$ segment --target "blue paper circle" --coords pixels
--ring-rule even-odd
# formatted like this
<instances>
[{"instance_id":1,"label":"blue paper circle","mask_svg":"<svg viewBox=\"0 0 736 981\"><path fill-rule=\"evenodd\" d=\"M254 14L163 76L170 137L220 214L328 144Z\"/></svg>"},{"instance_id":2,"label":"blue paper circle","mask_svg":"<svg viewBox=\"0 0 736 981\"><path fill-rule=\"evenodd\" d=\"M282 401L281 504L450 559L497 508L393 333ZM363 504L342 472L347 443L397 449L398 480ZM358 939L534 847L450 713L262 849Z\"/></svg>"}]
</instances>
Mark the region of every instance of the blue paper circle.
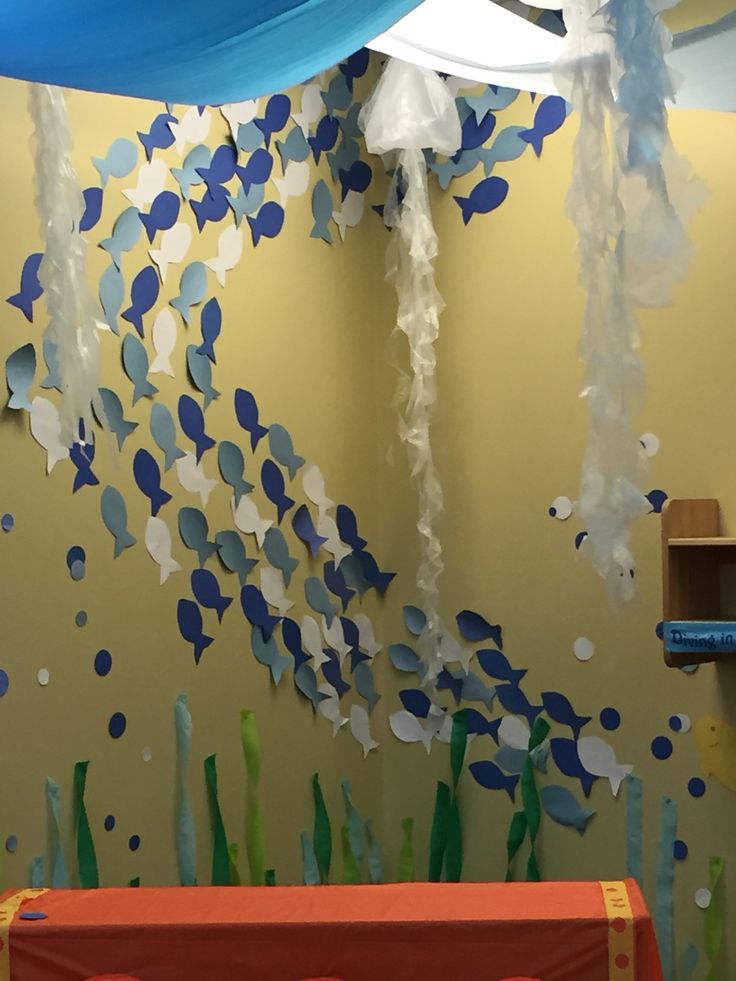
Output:
<instances>
[{"instance_id":1,"label":"blue paper circle","mask_svg":"<svg viewBox=\"0 0 736 981\"><path fill-rule=\"evenodd\" d=\"M4 670L0 669L0 697L4 696L8 690L9 686L9 679L8 675Z\"/></svg>"},{"instance_id":2,"label":"blue paper circle","mask_svg":"<svg viewBox=\"0 0 736 981\"><path fill-rule=\"evenodd\" d=\"M621 720L620 714L614 707L605 707L600 713L600 722L602 727L608 731L614 731L619 727Z\"/></svg>"},{"instance_id":3,"label":"blue paper circle","mask_svg":"<svg viewBox=\"0 0 736 981\"><path fill-rule=\"evenodd\" d=\"M14 519L13 515L9 513L5 513L0 520L0 525L5 532L10 532L14 527Z\"/></svg>"},{"instance_id":4,"label":"blue paper circle","mask_svg":"<svg viewBox=\"0 0 736 981\"><path fill-rule=\"evenodd\" d=\"M86 611L80 609L75 616L75 624L79 627L83 627L87 624L88 616Z\"/></svg>"},{"instance_id":5,"label":"blue paper circle","mask_svg":"<svg viewBox=\"0 0 736 981\"><path fill-rule=\"evenodd\" d=\"M706 789L705 781L698 777L693 777L688 782L688 790L691 795L696 798L702 797L705 793Z\"/></svg>"},{"instance_id":6,"label":"blue paper circle","mask_svg":"<svg viewBox=\"0 0 736 981\"><path fill-rule=\"evenodd\" d=\"M576 550L579 550L588 533L584 531L581 531L576 534L574 541Z\"/></svg>"},{"instance_id":7,"label":"blue paper circle","mask_svg":"<svg viewBox=\"0 0 736 981\"><path fill-rule=\"evenodd\" d=\"M102 649L96 653L94 664L94 669L98 676L103 677L108 675L112 666L112 657L109 651Z\"/></svg>"},{"instance_id":8,"label":"blue paper circle","mask_svg":"<svg viewBox=\"0 0 736 981\"><path fill-rule=\"evenodd\" d=\"M75 581L81 581L84 577L86 573L86 567L84 562L78 559L71 564L70 570L71 578Z\"/></svg>"},{"instance_id":9,"label":"blue paper circle","mask_svg":"<svg viewBox=\"0 0 736 981\"><path fill-rule=\"evenodd\" d=\"M677 715L672 715L669 719L668 723L671 730L676 733L681 731L682 727L682 722L681 718Z\"/></svg>"},{"instance_id":10,"label":"blue paper circle","mask_svg":"<svg viewBox=\"0 0 736 981\"><path fill-rule=\"evenodd\" d=\"M116 712L110 718L108 726L108 730L111 737L116 739L121 737L126 730L127 722L125 715L121 712Z\"/></svg>"},{"instance_id":11,"label":"blue paper circle","mask_svg":"<svg viewBox=\"0 0 736 981\"><path fill-rule=\"evenodd\" d=\"M130 837L128 844L130 850L134 852L139 848L141 842L140 835L135 834Z\"/></svg>"},{"instance_id":12,"label":"blue paper circle","mask_svg":"<svg viewBox=\"0 0 736 981\"><path fill-rule=\"evenodd\" d=\"M673 855L676 860L681 861L687 857L688 853L688 847L686 843L680 839L676 839L673 844Z\"/></svg>"},{"instance_id":13,"label":"blue paper circle","mask_svg":"<svg viewBox=\"0 0 736 981\"><path fill-rule=\"evenodd\" d=\"M657 623L655 629L655 633L659 640L663 640L664 638L663 622L661 621Z\"/></svg>"},{"instance_id":14,"label":"blue paper circle","mask_svg":"<svg viewBox=\"0 0 736 981\"><path fill-rule=\"evenodd\" d=\"M104 820L104 827L106 831L110 832L115 828L116 820L113 814L108 814Z\"/></svg>"},{"instance_id":15,"label":"blue paper circle","mask_svg":"<svg viewBox=\"0 0 736 981\"><path fill-rule=\"evenodd\" d=\"M46 913L39 911L27 911L19 913L19 918L24 920L33 921L39 921L48 918L48 915Z\"/></svg>"},{"instance_id":16,"label":"blue paper circle","mask_svg":"<svg viewBox=\"0 0 736 981\"><path fill-rule=\"evenodd\" d=\"M557 513L556 507L552 506L551 505L548 509L548 513L550 517L555 517Z\"/></svg>"},{"instance_id":17,"label":"blue paper circle","mask_svg":"<svg viewBox=\"0 0 736 981\"><path fill-rule=\"evenodd\" d=\"M699 664L695 664L683 666L680 670L687 674L693 674L699 669Z\"/></svg>"},{"instance_id":18,"label":"blue paper circle","mask_svg":"<svg viewBox=\"0 0 736 981\"><path fill-rule=\"evenodd\" d=\"M86 554L84 549L78 545L73 545L68 551L66 557L66 564L70 570L75 561L86 562Z\"/></svg>"},{"instance_id":19,"label":"blue paper circle","mask_svg":"<svg viewBox=\"0 0 736 981\"><path fill-rule=\"evenodd\" d=\"M18 841L17 836L13 835L9 835L6 839L5 846L7 852L13 855L16 851L18 846Z\"/></svg>"},{"instance_id":20,"label":"blue paper circle","mask_svg":"<svg viewBox=\"0 0 736 981\"><path fill-rule=\"evenodd\" d=\"M651 751L654 757L659 760L666 760L671 756L673 749L673 745L670 739L665 736L657 736L652 740L651 747Z\"/></svg>"}]
</instances>

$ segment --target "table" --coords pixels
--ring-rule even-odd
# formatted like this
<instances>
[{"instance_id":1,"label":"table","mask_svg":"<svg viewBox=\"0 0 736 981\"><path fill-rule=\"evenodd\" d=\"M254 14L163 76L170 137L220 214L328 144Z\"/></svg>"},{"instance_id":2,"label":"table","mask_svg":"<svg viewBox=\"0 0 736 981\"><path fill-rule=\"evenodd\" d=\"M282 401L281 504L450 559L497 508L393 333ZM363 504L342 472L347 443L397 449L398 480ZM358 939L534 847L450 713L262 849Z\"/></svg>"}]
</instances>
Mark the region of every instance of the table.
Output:
<instances>
[{"instance_id":1,"label":"table","mask_svg":"<svg viewBox=\"0 0 736 981\"><path fill-rule=\"evenodd\" d=\"M651 920L635 881L618 882L482 883L414 883L361 886L136 888L85 890L28 890L0 895L0 981L304 981L309 978L348 981L598 981L661 981L662 977ZM44 913L45 918L27 919L28 913Z\"/></svg>"}]
</instances>

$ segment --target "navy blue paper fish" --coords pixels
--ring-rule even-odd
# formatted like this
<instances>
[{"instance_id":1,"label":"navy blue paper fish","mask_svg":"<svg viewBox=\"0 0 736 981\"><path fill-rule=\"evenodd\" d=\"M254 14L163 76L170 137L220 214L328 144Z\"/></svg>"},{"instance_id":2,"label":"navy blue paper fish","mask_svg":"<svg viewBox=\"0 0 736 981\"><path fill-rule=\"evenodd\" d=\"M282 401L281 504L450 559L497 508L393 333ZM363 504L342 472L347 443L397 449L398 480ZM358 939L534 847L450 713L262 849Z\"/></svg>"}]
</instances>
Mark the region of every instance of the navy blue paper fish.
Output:
<instances>
[{"instance_id":1,"label":"navy blue paper fish","mask_svg":"<svg viewBox=\"0 0 736 981\"><path fill-rule=\"evenodd\" d=\"M268 606L261 592L256 586L247 584L242 587L240 596L243 613L252 625L260 628L264 639L268 641L276 627L282 618L277 616L271 616L268 611Z\"/></svg>"},{"instance_id":2,"label":"navy blue paper fish","mask_svg":"<svg viewBox=\"0 0 736 981\"><path fill-rule=\"evenodd\" d=\"M228 143L220 145L213 153L209 165L196 168L196 172L203 180L209 193L214 196L220 190L222 185L231 179L235 175L237 164L237 154L233 146Z\"/></svg>"},{"instance_id":3,"label":"navy blue paper fish","mask_svg":"<svg viewBox=\"0 0 736 981\"><path fill-rule=\"evenodd\" d=\"M216 361L214 344L221 332L222 313L217 299L213 297L201 308L200 324L203 343L197 349L197 353L208 358L214 365Z\"/></svg>"},{"instance_id":4,"label":"navy blue paper fish","mask_svg":"<svg viewBox=\"0 0 736 981\"><path fill-rule=\"evenodd\" d=\"M73 492L76 492L84 486L94 486L99 484L99 480L91 469L95 454L95 442L84 442L84 430L80 421L80 442L73 442L68 455L76 469L76 473L73 484Z\"/></svg>"},{"instance_id":5,"label":"navy blue paper fish","mask_svg":"<svg viewBox=\"0 0 736 981\"><path fill-rule=\"evenodd\" d=\"M548 716L553 720L561 724L570 726L575 740L579 737L581 729L591 720L591 716L580 716L575 713L571 704L565 696L557 692L548 691L541 693L542 704Z\"/></svg>"},{"instance_id":6,"label":"navy blue paper fish","mask_svg":"<svg viewBox=\"0 0 736 981\"><path fill-rule=\"evenodd\" d=\"M144 495L150 499L151 516L156 516L162 506L171 500L171 495L161 488L161 471L153 456L145 449L139 448L134 456L133 471L136 484Z\"/></svg>"},{"instance_id":7,"label":"navy blue paper fish","mask_svg":"<svg viewBox=\"0 0 736 981\"><path fill-rule=\"evenodd\" d=\"M541 154L544 140L559 129L567 117L567 105L564 99L559 96L551 95L544 98L537 108L532 128L521 132L518 136L533 147L535 153L539 158Z\"/></svg>"},{"instance_id":8,"label":"navy blue paper fish","mask_svg":"<svg viewBox=\"0 0 736 981\"><path fill-rule=\"evenodd\" d=\"M437 677L436 686L438 691L446 690L450 691L456 703L459 704L462 696L463 683L461 678L455 672L450 672L447 667L443 667Z\"/></svg>"},{"instance_id":9,"label":"navy blue paper fish","mask_svg":"<svg viewBox=\"0 0 736 981\"><path fill-rule=\"evenodd\" d=\"M157 231L163 231L173 227L179 216L181 202L179 195L171 191L165 190L158 194L152 203L148 213L140 212L140 219L146 231L149 243L153 242Z\"/></svg>"},{"instance_id":10,"label":"navy blue paper fish","mask_svg":"<svg viewBox=\"0 0 736 981\"><path fill-rule=\"evenodd\" d=\"M470 610L464 610L456 615L456 622L461 636L468 641L475 642L491 639L501 651L503 649L502 636L502 630L499 624L491 624L479 614Z\"/></svg>"},{"instance_id":11,"label":"navy blue paper fish","mask_svg":"<svg viewBox=\"0 0 736 981\"><path fill-rule=\"evenodd\" d=\"M308 137L308 142L312 150L315 162L318 164L322 153L325 153L333 148L336 143L339 131L339 125L337 119L329 115L325 115L319 122L314 136Z\"/></svg>"},{"instance_id":12,"label":"navy blue paper fish","mask_svg":"<svg viewBox=\"0 0 736 981\"><path fill-rule=\"evenodd\" d=\"M131 305L120 315L126 320L133 325L141 338L144 336L143 317L155 304L159 294L159 277L155 268L151 264L140 271L133 280L130 293Z\"/></svg>"},{"instance_id":13,"label":"navy blue paper fish","mask_svg":"<svg viewBox=\"0 0 736 981\"><path fill-rule=\"evenodd\" d=\"M461 152L474 149L481 146L486 143L491 136L495 128L496 123L496 119L493 113L489 112L478 122L475 113L470 113L465 119L462 125L462 135Z\"/></svg>"},{"instance_id":14,"label":"navy blue paper fish","mask_svg":"<svg viewBox=\"0 0 736 981\"><path fill-rule=\"evenodd\" d=\"M328 660L322 663L322 672L325 678L336 690L339 699L350 690L352 686L343 680L338 656L332 650L325 650L325 654Z\"/></svg>"},{"instance_id":15,"label":"navy blue paper fish","mask_svg":"<svg viewBox=\"0 0 736 981\"><path fill-rule=\"evenodd\" d=\"M88 231L95 227L100 220L103 200L103 189L100 187L88 187L83 192L85 209L79 223L79 231L84 232Z\"/></svg>"},{"instance_id":16,"label":"navy blue paper fish","mask_svg":"<svg viewBox=\"0 0 736 981\"><path fill-rule=\"evenodd\" d=\"M203 623L200 609L196 603L187 599L179 599L177 609L177 620L180 632L185 641L193 644L194 662L198 665L203 652L213 642L213 638L203 634Z\"/></svg>"},{"instance_id":17,"label":"navy blue paper fish","mask_svg":"<svg viewBox=\"0 0 736 981\"><path fill-rule=\"evenodd\" d=\"M281 624L281 634L285 645L294 658L295 666L295 670L298 670L300 666L308 661L311 655L305 652L302 645L301 630L297 622L288 617L284 617Z\"/></svg>"},{"instance_id":18,"label":"navy blue paper fish","mask_svg":"<svg viewBox=\"0 0 736 981\"><path fill-rule=\"evenodd\" d=\"M513 669L504 654L497 650L484 649L477 651L477 658L482 669L489 676L518 686L521 681L527 673L527 669Z\"/></svg>"},{"instance_id":19,"label":"navy blue paper fish","mask_svg":"<svg viewBox=\"0 0 736 981\"><path fill-rule=\"evenodd\" d=\"M357 528L357 519L354 513L350 507L344 504L338 504L336 511L336 522L340 538L345 544L350 546L356 551L362 550L368 542L359 536Z\"/></svg>"},{"instance_id":20,"label":"navy blue paper fish","mask_svg":"<svg viewBox=\"0 0 736 981\"><path fill-rule=\"evenodd\" d=\"M348 83L349 89L352 93L353 87L353 80L364 76L368 68L370 59L370 50L364 47L351 55L343 62L338 66L340 71L345 77Z\"/></svg>"},{"instance_id":21,"label":"navy blue paper fish","mask_svg":"<svg viewBox=\"0 0 736 981\"><path fill-rule=\"evenodd\" d=\"M285 493L285 482L283 474L279 467L271 459L267 459L262 463L261 474L261 481L264 492L269 499L277 507L277 518L279 525L284 515L296 502Z\"/></svg>"},{"instance_id":22,"label":"navy blue paper fish","mask_svg":"<svg viewBox=\"0 0 736 981\"><path fill-rule=\"evenodd\" d=\"M419 718L427 718L432 705L431 699L427 695L427 694L419 689L404 689L399 692L399 697L404 708L413 715Z\"/></svg>"},{"instance_id":23,"label":"navy blue paper fish","mask_svg":"<svg viewBox=\"0 0 736 981\"><path fill-rule=\"evenodd\" d=\"M33 253L26 258L21 271L20 288L18 293L8 297L7 302L21 311L29 322L33 322L33 304L44 292L38 277L39 268L43 257L43 253Z\"/></svg>"},{"instance_id":24,"label":"navy blue paper fish","mask_svg":"<svg viewBox=\"0 0 736 981\"><path fill-rule=\"evenodd\" d=\"M519 775L506 775L493 761L477 761L469 765L470 771L476 781L486 789L503 790L508 794L512 802L515 800L515 790L519 780Z\"/></svg>"},{"instance_id":25,"label":"navy blue paper fish","mask_svg":"<svg viewBox=\"0 0 736 981\"><path fill-rule=\"evenodd\" d=\"M341 74L337 74L330 80L327 90L321 92L321 97L327 111L332 115L339 111L345 111L351 103L351 90L345 77Z\"/></svg>"},{"instance_id":26,"label":"navy blue paper fish","mask_svg":"<svg viewBox=\"0 0 736 981\"><path fill-rule=\"evenodd\" d=\"M275 238L282 230L285 214L282 206L276 202L270 201L263 205L255 216L247 216L247 221L251 230L253 246L257 246L262 238Z\"/></svg>"},{"instance_id":27,"label":"navy blue paper fish","mask_svg":"<svg viewBox=\"0 0 736 981\"><path fill-rule=\"evenodd\" d=\"M330 560L324 564L323 573L323 578L328 589L341 600L343 612L346 611L350 601L355 595L355 591L349 588L339 567L336 568L333 560Z\"/></svg>"},{"instance_id":28,"label":"navy blue paper fish","mask_svg":"<svg viewBox=\"0 0 736 981\"><path fill-rule=\"evenodd\" d=\"M502 705L506 711L516 715L523 715L531 728L536 718L542 710L542 706L537 706L531 705L525 695L517 686L510 684L501 684L496 687L496 693Z\"/></svg>"},{"instance_id":29,"label":"navy blue paper fish","mask_svg":"<svg viewBox=\"0 0 736 981\"><path fill-rule=\"evenodd\" d=\"M477 710L473 708L465 708L466 730L468 734L483 735L487 734L491 736L498 746L499 740L498 734L502 718L489 720Z\"/></svg>"},{"instance_id":30,"label":"navy blue paper fish","mask_svg":"<svg viewBox=\"0 0 736 981\"><path fill-rule=\"evenodd\" d=\"M209 570L201 568L191 571L191 583L192 591L199 605L205 608L215 610L221 624L224 613L232 603L232 598L222 595L217 577Z\"/></svg>"},{"instance_id":31,"label":"navy blue paper fish","mask_svg":"<svg viewBox=\"0 0 736 981\"><path fill-rule=\"evenodd\" d=\"M312 517L306 505L302 504L292 516L292 527L296 535L308 546L310 553L313 557L317 556L321 547L328 540L318 534L314 525Z\"/></svg>"},{"instance_id":32,"label":"navy blue paper fish","mask_svg":"<svg viewBox=\"0 0 736 981\"><path fill-rule=\"evenodd\" d=\"M587 798L590 794L593 784L598 777L589 773L583 766L578 753L577 743L574 739L554 738L549 742L553 759L558 769L566 776L580 780L582 790Z\"/></svg>"},{"instance_id":33,"label":"navy blue paper fish","mask_svg":"<svg viewBox=\"0 0 736 981\"><path fill-rule=\"evenodd\" d=\"M360 172L353 176L348 176L351 169L360 159L360 146L356 140L343 138L339 147L333 152L328 152L327 157L332 179L336 184L339 180L343 185L342 201L345 197L348 189L352 189L348 186L352 181L354 176L359 176ZM344 170L344 182L340 177Z\"/></svg>"},{"instance_id":34,"label":"navy blue paper fish","mask_svg":"<svg viewBox=\"0 0 736 981\"><path fill-rule=\"evenodd\" d=\"M235 390L234 399L235 412L239 425L250 434L251 448L254 452L260 440L268 434L268 429L259 423L259 412L257 404L253 395L244 389L239 388Z\"/></svg>"},{"instance_id":35,"label":"navy blue paper fish","mask_svg":"<svg viewBox=\"0 0 736 981\"><path fill-rule=\"evenodd\" d=\"M338 121L343 137L343 141L350 142L360 139L362 132L359 123L359 116L362 108L361 104L356 102L352 104L346 114L338 117Z\"/></svg>"},{"instance_id":36,"label":"navy blue paper fish","mask_svg":"<svg viewBox=\"0 0 736 981\"><path fill-rule=\"evenodd\" d=\"M267 150L261 147L253 152L244 167L238 166L236 171L245 193L249 193L253 185L263 185L269 180L273 167L273 158Z\"/></svg>"},{"instance_id":37,"label":"navy blue paper fish","mask_svg":"<svg viewBox=\"0 0 736 981\"><path fill-rule=\"evenodd\" d=\"M289 97L283 94L277 94L270 97L263 117L254 119L255 124L262 131L267 148L270 144L271 136L275 133L279 132L287 125L291 112L291 103Z\"/></svg>"},{"instance_id":38,"label":"navy blue paper fish","mask_svg":"<svg viewBox=\"0 0 736 981\"><path fill-rule=\"evenodd\" d=\"M216 445L216 441L206 434L205 429L204 415L202 409L194 399L187 395L181 395L178 404L178 414L179 422L183 432L195 445L197 464L205 452Z\"/></svg>"},{"instance_id":39,"label":"navy blue paper fish","mask_svg":"<svg viewBox=\"0 0 736 981\"><path fill-rule=\"evenodd\" d=\"M385 594L386 590L396 574L392 572L385 572L380 570L375 559L372 554L364 550L355 553L348 557L357 559L362 569L363 574L368 583L375 588L381 595Z\"/></svg>"},{"instance_id":40,"label":"navy blue paper fish","mask_svg":"<svg viewBox=\"0 0 736 981\"><path fill-rule=\"evenodd\" d=\"M468 224L474 214L487 214L499 207L506 198L508 191L508 182L502 178L494 175L483 180L473 188L468 198L455 196L454 199L461 209L464 225Z\"/></svg>"},{"instance_id":41,"label":"navy blue paper fish","mask_svg":"<svg viewBox=\"0 0 736 981\"><path fill-rule=\"evenodd\" d=\"M201 233L208 222L216 223L224 219L230 206L229 193L227 189L216 184L213 190L205 192L200 202L190 198L190 205L196 219L198 229Z\"/></svg>"},{"instance_id":42,"label":"navy blue paper fish","mask_svg":"<svg viewBox=\"0 0 736 981\"><path fill-rule=\"evenodd\" d=\"M369 165L361 160L357 160L352 164L348 170L339 170L339 179L342 190L342 200L344 200L348 192L352 190L359 193L363 193L369 186L372 178L372 171Z\"/></svg>"},{"instance_id":43,"label":"navy blue paper fish","mask_svg":"<svg viewBox=\"0 0 736 981\"><path fill-rule=\"evenodd\" d=\"M352 553L343 559L340 565L340 570L343 575L348 586L352 589L356 591L361 599L372 585L366 578L359 557L360 553Z\"/></svg>"},{"instance_id":44,"label":"navy blue paper fish","mask_svg":"<svg viewBox=\"0 0 736 981\"><path fill-rule=\"evenodd\" d=\"M173 144L175 138L169 127L169 123L178 121L174 116L168 113L162 113L155 118L150 128L148 133L137 132L138 137L145 150L148 161L151 161L154 149L166 149Z\"/></svg>"}]
</instances>

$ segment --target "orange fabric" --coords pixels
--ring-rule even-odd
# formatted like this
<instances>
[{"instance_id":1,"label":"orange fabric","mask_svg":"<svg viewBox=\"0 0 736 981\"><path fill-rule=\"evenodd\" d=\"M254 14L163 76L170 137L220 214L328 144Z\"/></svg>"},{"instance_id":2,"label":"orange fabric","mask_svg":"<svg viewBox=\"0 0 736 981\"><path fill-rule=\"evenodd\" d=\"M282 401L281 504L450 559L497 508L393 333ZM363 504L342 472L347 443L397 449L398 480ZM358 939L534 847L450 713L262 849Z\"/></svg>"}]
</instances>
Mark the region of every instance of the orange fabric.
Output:
<instances>
[{"instance_id":1,"label":"orange fabric","mask_svg":"<svg viewBox=\"0 0 736 981\"><path fill-rule=\"evenodd\" d=\"M103 889L50 891L27 906L48 914L42 921L14 920L10 933L11 981L79 981L123 975L142 981L244 981L296 981L329 977L343 981L488 981L527 978L543 981L609 981L609 922L599 882L574 883L444 884L411 883L375 886ZM626 880L634 935L635 981L662 981L651 922L636 883Z\"/></svg>"}]
</instances>

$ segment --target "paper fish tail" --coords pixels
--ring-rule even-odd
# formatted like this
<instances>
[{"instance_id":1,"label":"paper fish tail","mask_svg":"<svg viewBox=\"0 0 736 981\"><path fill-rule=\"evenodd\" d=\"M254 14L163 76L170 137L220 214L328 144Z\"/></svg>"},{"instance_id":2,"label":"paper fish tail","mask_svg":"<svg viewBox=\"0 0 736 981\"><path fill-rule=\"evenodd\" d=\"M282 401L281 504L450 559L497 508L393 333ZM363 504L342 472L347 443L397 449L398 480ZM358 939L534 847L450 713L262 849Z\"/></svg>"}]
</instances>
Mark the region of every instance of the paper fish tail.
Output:
<instances>
[{"instance_id":1,"label":"paper fish tail","mask_svg":"<svg viewBox=\"0 0 736 981\"><path fill-rule=\"evenodd\" d=\"M518 134L519 138L525 142L529 143L532 147L537 157L541 157L542 148L545 135L543 131L532 128L532 129L523 130Z\"/></svg>"},{"instance_id":2,"label":"paper fish tail","mask_svg":"<svg viewBox=\"0 0 736 981\"><path fill-rule=\"evenodd\" d=\"M172 499L172 495L165 491L163 488L159 487L152 493L151 500L152 515L156 516L161 507L167 503Z\"/></svg>"},{"instance_id":3,"label":"paper fish tail","mask_svg":"<svg viewBox=\"0 0 736 981\"><path fill-rule=\"evenodd\" d=\"M291 459L288 465L288 470L291 481L293 480L297 472L305 463L305 458L298 455L294 454Z\"/></svg>"},{"instance_id":4,"label":"paper fish tail","mask_svg":"<svg viewBox=\"0 0 736 981\"><path fill-rule=\"evenodd\" d=\"M153 242L157 230L157 226L155 218L152 214L139 213L140 220L144 227L148 238L149 244Z\"/></svg>"},{"instance_id":5,"label":"paper fish tail","mask_svg":"<svg viewBox=\"0 0 736 981\"><path fill-rule=\"evenodd\" d=\"M104 188L110 175L109 172L106 159L92 156L91 160L93 165L99 174L102 187Z\"/></svg>"},{"instance_id":6,"label":"paper fish tail","mask_svg":"<svg viewBox=\"0 0 736 981\"><path fill-rule=\"evenodd\" d=\"M161 563L161 568L160 583L163 584L171 573L181 571L181 566L172 556L165 556Z\"/></svg>"},{"instance_id":7,"label":"paper fish tail","mask_svg":"<svg viewBox=\"0 0 736 981\"><path fill-rule=\"evenodd\" d=\"M197 226L199 231L202 232L208 220L202 202L190 201L191 207L195 215Z\"/></svg>"},{"instance_id":8,"label":"paper fish tail","mask_svg":"<svg viewBox=\"0 0 736 981\"><path fill-rule=\"evenodd\" d=\"M127 547L131 547L136 544L137 540L126 528L115 534L114 558L117 558Z\"/></svg>"},{"instance_id":9,"label":"paper fish tail","mask_svg":"<svg viewBox=\"0 0 736 981\"><path fill-rule=\"evenodd\" d=\"M505 776L503 788L507 793L512 803L515 802L515 791L520 778L519 774L514 774L512 775Z\"/></svg>"},{"instance_id":10,"label":"paper fish tail","mask_svg":"<svg viewBox=\"0 0 736 981\"><path fill-rule=\"evenodd\" d=\"M7 302L20 310L29 322L33 322L33 308L32 301L21 292L8 298Z\"/></svg>"},{"instance_id":11,"label":"paper fish tail","mask_svg":"<svg viewBox=\"0 0 736 981\"><path fill-rule=\"evenodd\" d=\"M262 234L256 215L255 217L248 215L246 219L250 227L253 241L253 246L256 247L261 239Z\"/></svg>"},{"instance_id":12,"label":"paper fish tail","mask_svg":"<svg viewBox=\"0 0 736 981\"><path fill-rule=\"evenodd\" d=\"M250 429L250 435L251 447L254 452L260 440L268 434L268 428L257 423Z\"/></svg>"},{"instance_id":13,"label":"paper fish tail","mask_svg":"<svg viewBox=\"0 0 736 981\"><path fill-rule=\"evenodd\" d=\"M99 484L99 480L89 466L82 469L78 469L73 484L73 492L75 493L84 486L95 486Z\"/></svg>"},{"instance_id":14,"label":"paper fish tail","mask_svg":"<svg viewBox=\"0 0 736 981\"><path fill-rule=\"evenodd\" d=\"M143 145L147 159L150 162L152 158L153 150L155 147L155 137L151 133L145 134L138 132L137 134L142 145Z\"/></svg>"},{"instance_id":15,"label":"paper fish tail","mask_svg":"<svg viewBox=\"0 0 736 981\"><path fill-rule=\"evenodd\" d=\"M455 201L461 209L462 219L465 225L467 225L475 212L473 204L470 198L465 198L458 196L453 196Z\"/></svg>"},{"instance_id":16,"label":"paper fish tail","mask_svg":"<svg viewBox=\"0 0 736 981\"><path fill-rule=\"evenodd\" d=\"M194 653L195 663L198 665L203 652L213 643L213 638L202 633L194 642Z\"/></svg>"}]
</instances>

